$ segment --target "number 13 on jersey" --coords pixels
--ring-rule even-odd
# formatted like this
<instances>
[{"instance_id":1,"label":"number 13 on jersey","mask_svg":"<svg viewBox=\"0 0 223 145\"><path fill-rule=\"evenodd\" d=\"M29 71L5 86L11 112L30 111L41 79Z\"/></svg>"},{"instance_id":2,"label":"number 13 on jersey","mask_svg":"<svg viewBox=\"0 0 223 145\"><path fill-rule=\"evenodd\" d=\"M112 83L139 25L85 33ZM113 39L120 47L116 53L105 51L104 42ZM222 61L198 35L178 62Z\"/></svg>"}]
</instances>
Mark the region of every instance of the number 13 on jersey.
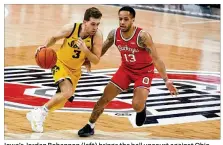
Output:
<instances>
[{"instance_id":1,"label":"number 13 on jersey","mask_svg":"<svg viewBox=\"0 0 223 145\"><path fill-rule=\"evenodd\" d=\"M135 62L136 60L135 55L133 54L124 54L124 55L126 62Z\"/></svg>"}]
</instances>

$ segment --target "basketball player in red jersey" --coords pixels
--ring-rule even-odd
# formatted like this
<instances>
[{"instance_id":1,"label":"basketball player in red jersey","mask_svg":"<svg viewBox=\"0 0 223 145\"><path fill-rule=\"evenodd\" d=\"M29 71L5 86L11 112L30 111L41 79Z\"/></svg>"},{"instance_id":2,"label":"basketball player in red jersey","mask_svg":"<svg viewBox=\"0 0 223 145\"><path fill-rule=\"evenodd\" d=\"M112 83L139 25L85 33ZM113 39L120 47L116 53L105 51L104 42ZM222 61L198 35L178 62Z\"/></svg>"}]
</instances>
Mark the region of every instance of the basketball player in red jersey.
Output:
<instances>
[{"instance_id":1,"label":"basketball player in red jersey","mask_svg":"<svg viewBox=\"0 0 223 145\"><path fill-rule=\"evenodd\" d=\"M122 7L119 11L119 28L111 31L103 45L102 52L102 56L111 47L113 43L116 45L120 52L122 60L121 66L119 68L105 88L104 91L103 96L99 99L95 105L89 121L77 134L81 137L86 137L94 134L94 129L95 123L99 117L102 113L106 105L119 94L126 89L127 89L130 83L134 82L134 93L132 103L133 108L137 112L136 119L136 126L142 126L146 118L146 105L145 105L149 92L154 73L154 66L158 70L166 85L172 96L173 95L177 95L177 89L174 87L172 82L168 78L166 71L165 66L163 62L159 57L151 37L149 33L140 28L133 25L135 18L135 10L130 7Z\"/></svg>"}]
</instances>

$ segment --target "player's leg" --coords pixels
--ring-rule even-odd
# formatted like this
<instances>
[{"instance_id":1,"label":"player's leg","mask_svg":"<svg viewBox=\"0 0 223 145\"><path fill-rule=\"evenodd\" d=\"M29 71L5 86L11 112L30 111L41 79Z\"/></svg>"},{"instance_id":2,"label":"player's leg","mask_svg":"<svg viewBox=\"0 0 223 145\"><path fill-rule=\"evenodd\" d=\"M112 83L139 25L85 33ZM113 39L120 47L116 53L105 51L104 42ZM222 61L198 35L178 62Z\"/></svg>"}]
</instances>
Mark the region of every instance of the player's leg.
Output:
<instances>
[{"instance_id":1,"label":"player's leg","mask_svg":"<svg viewBox=\"0 0 223 145\"><path fill-rule=\"evenodd\" d=\"M120 93L124 90L127 89L130 83L130 81L128 77L123 70L119 68L119 69L108 84L107 85L104 90L104 92L102 96L96 103L90 117L88 124L86 124L83 128L78 131L78 135L81 137L86 137L94 134L94 127L97 120L103 112L107 104L111 101Z\"/></svg>"},{"instance_id":2,"label":"player's leg","mask_svg":"<svg viewBox=\"0 0 223 145\"><path fill-rule=\"evenodd\" d=\"M83 128L78 131L78 135L81 137L87 137L94 134L94 127L95 123L101 114L103 113L104 109L108 103L118 95L121 91L121 90L112 83L108 83L105 89L104 90L103 96L97 101L94 107L89 120L88 124L86 124Z\"/></svg>"},{"instance_id":3,"label":"player's leg","mask_svg":"<svg viewBox=\"0 0 223 145\"><path fill-rule=\"evenodd\" d=\"M56 93L46 104L41 107L36 108L32 110L28 113L27 114L27 119L30 121L32 129L35 132L43 132L43 124L48 113L48 110L52 111L59 108L64 106L64 105L67 101L68 98L73 95L74 92L73 89L71 82L67 79L64 79L64 81L59 83L60 89L61 87L61 91L60 93Z\"/></svg>"},{"instance_id":4,"label":"player's leg","mask_svg":"<svg viewBox=\"0 0 223 145\"><path fill-rule=\"evenodd\" d=\"M149 91L145 88L137 87L139 88L135 88L134 93L134 94L132 102L133 109L137 112L136 117L136 125L138 126L142 126L145 120L146 116L146 103L145 105L146 101L147 97L148 97Z\"/></svg>"},{"instance_id":5,"label":"player's leg","mask_svg":"<svg viewBox=\"0 0 223 145\"><path fill-rule=\"evenodd\" d=\"M70 74L69 73L69 78L66 79L66 81L68 80L72 86L65 86L61 83L59 83L57 91L54 97L55 97L66 94L67 92L67 97L63 97L62 100L58 101L58 103L55 103L51 102L52 98L49 102L48 101L45 105L47 109L48 107L49 111L53 111L61 108L64 107L64 106L67 101L72 102L74 98L73 95L76 89L76 87L81 76L81 71L77 71ZM70 87L73 87L73 90L74 91L69 93L67 90L68 88L71 89Z\"/></svg>"},{"instance_id":6,"label":"player's leg","mask_svg":"<svg viewBox=\"0 0 223 145\"><path fill-rule=\"evenodd\" d=\"M135 82L134 90L134 94L132 102L132 105L135 111L137 112L136 117L136 124L137 126L141 126L143 125L146 118L146 101L149 94L150 87L151 85L152 77L150 76L141 76L143 77L139 77Z\"/></svg>"},{"instance_id":7,"label":"player's leg","mask_svg":"<svg viewBox=\"0 0 223 145\"><path fill-rule=\"evenodd\" d=\"M67 101L74 93L74 89L72 83L68 79L64 79L63 81L59 83L60 92L57 93L43 106L47 108L47 110L52 111L62 108Z\"/></svg>"},{"instance_id":8,"label":"player's leg","mask_svg":"<svg viewBox=\"0 0 223 145\"><path fill-rule=\"evenodd\" d=\"M68 79L66 79L68 75L66 71L63 67L63 65L59 62L58 61L55 67L54 66L53 76L55 80L55 82L57 82L59 86L62 91L60 93L56 93L46 104L41 107L36 108L27 113L27 119L30 121L32 129L35 132L43 132L43 124L48 113L48 110L52 109L55 106L61 103L62 102L66 102L69 97L73 95L74 91L72 84Z\"/></svg>"}]
</instances>

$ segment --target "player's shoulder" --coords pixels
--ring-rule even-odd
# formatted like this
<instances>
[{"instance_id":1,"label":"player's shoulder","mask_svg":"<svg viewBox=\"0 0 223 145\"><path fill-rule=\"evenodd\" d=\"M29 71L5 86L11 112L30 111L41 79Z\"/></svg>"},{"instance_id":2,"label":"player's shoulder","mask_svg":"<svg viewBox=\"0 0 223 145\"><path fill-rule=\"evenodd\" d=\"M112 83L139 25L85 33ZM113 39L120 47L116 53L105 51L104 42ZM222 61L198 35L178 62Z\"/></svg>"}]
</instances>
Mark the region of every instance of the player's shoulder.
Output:
<instances>
[{"instance_id":1,"label":"player's shoulder","mask_svg":"<svg viewBox=\"0 0 223 145\"><path fill-rule=\"evenodd\" d=\"M114 37L115 33L116 35L117 28L115 29L110 30L108 36L110 37Z\"/></svg>"},{"instance_id":2,"label":"player's shoulder","mask_svg":"<svg viewBox=\"0 0 223 145\"><path fill-rule=\"evenodd\" d=\"M113 34L114 35L118 29L119 28L114 28L116 29L112 29L110 32L110 34Z\"/></svg>"},{"instance_id":3,"label":"player's shoulder","mask_svg":"<svg viewBox=\"0 0 223 145\"><path fill-rule=\"evenodd\" d=\"M95 36L102 36L103 34L101 30L99 29L98 28L95 34Z\"/></svg>"},{"instance_id":4,"label":"player's shoulder","mask_svg":"<svg viewBox=\"0 0 223 145\"><path fill-rule=\"evenodd\" d=\"M99 28L93 36L93 40L102 39L103 39L103 34L101 30Z\"/></svg>"},{"instance_id":5,"label":"player's shoulder","mask_svg":"<svg viewBox=\"0 0 223 145\"><path fill-rule=\"evenodd\" d=\"M64 24L62 28L65 29L72 29L74 27L75 23L66 23L68 24Z\"/></svg>"},{"instance_id":6,"label":"player's shoulder","mask_svg":"<svg viewBox=\"0 0 223 145\"><path fill-rule=\"evenodd\" d=\"M148 31L145 30L141 28L140 33L139 31L139 36L144 36L148 34Z\"/></svg>"},{"instance_id":7,"label":"player's shoulder","mask_svg":"<svg viewBox=\"0 0 223 145\"><path fill-rule=\"evenodd\" d=\"M71 36L74 30L75 24L76 23L66 23L68 24L64 24L61 29L61 33L62 31L65 35L66 38L67 36L67 38Z\"/></svg>"},{"instance_id":8,"label":"player's shoulder","mask_svg":"<svg viewBox=\"0 0 223 145\"><path fill-rule=\"evenodd\" d=\"M151 38L151 36L149 32L143 29L140 30L142 31L140 31L138 36L141 38Z\"/></svg>"},{"instance_id":9,"label":"player's shoulder","mask_svg":"<svg viewBox=\"0 0 223 145\"><path fill-rule=\"evenodd\" d=\"M67 23L69 24L64 24L62 27L62 31L64 32L68 32L69 33L70 31L71 33L74 28L74 23Z\"/></svg>"}]
</instances>

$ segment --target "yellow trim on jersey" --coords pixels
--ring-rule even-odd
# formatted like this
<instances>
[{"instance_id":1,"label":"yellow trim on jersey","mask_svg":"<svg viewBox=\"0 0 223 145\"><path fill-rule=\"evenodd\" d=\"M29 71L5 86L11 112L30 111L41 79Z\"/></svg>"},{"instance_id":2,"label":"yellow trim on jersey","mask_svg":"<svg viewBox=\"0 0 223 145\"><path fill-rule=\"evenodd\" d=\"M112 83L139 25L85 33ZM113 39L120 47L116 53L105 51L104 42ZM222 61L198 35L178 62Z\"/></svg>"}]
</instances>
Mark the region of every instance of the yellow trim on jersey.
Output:
<instances>
[{"instance_id":1,"label":"yellow trim on jersey","mask_svg":"<svg viewBox=\"0 0 223 145\"><path fill-rule=\"evenodd\" d=\"M63 43L61 47L57 52L57 56L58 60L59 60L66 66L71 69L76 70L80 70L82 65L84 62L86 57L85 53L78 48L76 44L77 39L78 40L80 29L81 31L81 23L75 23L74 26L74 28L71 34L68 38L65 38ZM93 46L92 47L93 42L92 42L93 40L91 36L86 37L88 38L83 39L83 40L88 48L91 50Z\"/></svg>"}]
</instances>

